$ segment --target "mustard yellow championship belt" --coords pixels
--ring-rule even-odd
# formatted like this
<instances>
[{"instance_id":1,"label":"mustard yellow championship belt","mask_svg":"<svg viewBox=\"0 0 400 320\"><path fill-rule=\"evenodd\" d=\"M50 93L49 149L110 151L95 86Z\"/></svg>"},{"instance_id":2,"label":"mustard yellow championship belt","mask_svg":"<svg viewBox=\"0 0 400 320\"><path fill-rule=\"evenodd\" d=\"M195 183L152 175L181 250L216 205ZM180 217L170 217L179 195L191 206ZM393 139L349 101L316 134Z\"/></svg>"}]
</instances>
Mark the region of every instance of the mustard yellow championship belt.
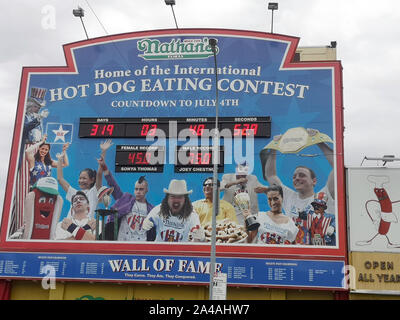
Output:
<instances>
[{"instance_id":1,"label":"mustard yellow championship belt","mask_svg":"<svg viewBox=\"0 0 400 320\"><path fill-rule=\"evenodd\" d=\"M300 151L309 146L323 142L328 142L333 143L332 139L327 135L322 133L317 130L313 129L306 129L302 127L296 127L288 130L281 136L272 140L269 144L264 147L264 149L274 149L279 151L282 153L296 153Z\"/></svg>"}]
</instances>

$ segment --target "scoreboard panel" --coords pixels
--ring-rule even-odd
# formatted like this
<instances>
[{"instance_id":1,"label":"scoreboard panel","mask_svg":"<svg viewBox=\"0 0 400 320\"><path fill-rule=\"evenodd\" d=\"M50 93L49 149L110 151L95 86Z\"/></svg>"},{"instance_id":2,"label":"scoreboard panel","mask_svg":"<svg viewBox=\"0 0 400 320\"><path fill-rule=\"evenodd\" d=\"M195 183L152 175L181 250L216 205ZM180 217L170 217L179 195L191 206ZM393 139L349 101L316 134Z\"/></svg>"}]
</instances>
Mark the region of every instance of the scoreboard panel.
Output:
<instances>
[{"instance_id":1,"label":"scoreboard panel","mask_svg":"<svg viewBox=\"0 0 400 320\"><path fill-rule=\"evenodd\" d=\"M156 136L156 130L161 130L167 138L175 137L184 130L192 136L201 137L207 133L208 134L215 129L215 118L206 118L110 118L81 118L79 128L79 138L143 138ZM271 121L270 117L255 117L241 118L226 117L219 119L218 131L229 130L233 137L240 137L253 136L256 138L269 138L271 134Z\"/></svg>"}]
</instances>

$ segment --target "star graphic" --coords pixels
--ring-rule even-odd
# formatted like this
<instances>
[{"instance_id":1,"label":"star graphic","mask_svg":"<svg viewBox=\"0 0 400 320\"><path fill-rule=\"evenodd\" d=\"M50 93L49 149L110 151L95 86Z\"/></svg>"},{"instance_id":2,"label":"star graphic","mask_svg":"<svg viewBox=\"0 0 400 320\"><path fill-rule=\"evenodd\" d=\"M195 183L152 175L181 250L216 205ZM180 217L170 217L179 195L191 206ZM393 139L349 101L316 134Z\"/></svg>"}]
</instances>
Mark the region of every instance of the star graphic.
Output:
<instances>
[{"instance_id":1,"label":"star graphic","mask_svg":"<svg viewBox=\"0 0 400 320\"><path fill-rule=\"evenodd\" d=\"M58 129L59 130L52 130L56 136L54 142L58 142L56 141L60 140L64 142L65 142L65 135L70 131L68 130L63 130L61 123Z\"/></svg>"},{"instance_id":2,"label":"star graphic","mask_svg":"<svg viewBox=\"0 0 400 320\"><path fill-rule=\"evenodd\" d=\"M276 126L280 128L279 134L283 134L287 130L293 127L299 126L307 128L317 119L321 112L306 111L302 111L300 107L296 101L292 100L289 106L286 114L278 115L274 116L273 120L274 119Z\"/></svg>"}]
</instances>

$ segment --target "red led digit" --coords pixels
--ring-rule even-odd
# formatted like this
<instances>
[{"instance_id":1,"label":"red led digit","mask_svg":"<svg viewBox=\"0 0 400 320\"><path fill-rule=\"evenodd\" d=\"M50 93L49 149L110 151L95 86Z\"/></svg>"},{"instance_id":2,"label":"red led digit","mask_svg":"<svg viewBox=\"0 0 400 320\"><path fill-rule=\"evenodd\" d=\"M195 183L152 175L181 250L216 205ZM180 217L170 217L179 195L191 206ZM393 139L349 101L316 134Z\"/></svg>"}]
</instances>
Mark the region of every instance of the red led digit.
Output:
<instances>
[{"instance_id":1,"label":"red led digit","mask_svg":"<svg viewBox=\"0 0 400 320\"><path fill-rule=\"evenodd\" d=\"M189 127L189 129L192 133L193 135L202 136L205 128L205 125L203 124L193 124L192 126L192 123Z\"/></svg>"},{"instance_id":2,"label":"red led digit","mask_svg":"<svg viewBox=\"0 0 400 320\"><path fill-rule=\"evenodd\" d=\"M201 164L199 165L203 164L203 162L202 153L200 152L198 152L196 156L196 162L197 160L196 164Z\"/></svg>"},{"instance_id":3,"label":"red led digit","mask_svg":"<svg viewBox=\"0 0 400 320\"><path fill-rule=\"evenodd\" d=\"M191 125L190 124L189 129L193 135L195 135L198 133L196 131L197 125Z\"/></svg>"},{"instance_id":4,"label":"red led digit","mask_svg":"<svg viewBox=\"0 0 400 320\"><path fill-rule=\"evenodd\" d=\"M257 133L258 128L258 124L254 123L255 124L251 124L250 129L254 131L254 137Z\"/></svg>"},{"instance_id":5,"label":"red led digit","mask_svg":"<svg viewBox=\"0 0 400 320\"><path fill-rule=\"evenodd\" d=\"M149 131L149 125L145 124L143 126L142 124L141 135L142 136L147 136L147 135Z\"/></svg>"},{"instance_id":6,"label":"red led digit","mask_svg":"<svg viewBox=\"0 0 400 320\"><path fill-rule=\"evenodd\" d=\"M107 124L107 128L106 130L109 136L112 136L113 134L114 126L113 124L109 124L108 126Z\"/></svg>"},{"instance_id":7,"label":"red led digit","mask_svg":"<svg viewBox=\"0 0 400 320\"><path fill-rule=\"evenodd\" d=\"M192 164L196 164L195 161L196 161L195 154L196 153L190 152L189 155L189 163Z\"/></svg>"},{"instance_id":8,"label":"red led digit","mask_svg":"<svg viewBox=\"0 0 400 320\"><path fill-rule=\"evenodd\" d=\"M128 154L129 163L135 165L148 165L150 164L151 154L152 153L146 152L133 152Z\"/></svg>"},{"instance_id":9,"label":"red led digit","mask_svg":"<svg viewBox=\"0 0 400 320\"><path fill-rule=\"evenodd\" d=\"M201 124L197 125L196 135L197 134L199 136L203 135L203 132L205 128L205 125L204 124Z\"/></svg>"},{"instance_id":10,"label":"red led digit","mask_svg":"<svg viewBox=\"0 0 400 320\"><path fill-rule=\"evenodd\" d=\"M105 130L106 132L107 125L102 125L101 134L103 137L105 134Z\"/></svg>"},{"instance_id":11,"label":"red led digit","mask_svg":"<svg viewBox=\"0 0 400 320\"><path fill-rule=\"evenodd\" d=\"M208 153L204 153L202 161L202 164L210 164L211 154L209 151Z\"/></svg>"},{"instance_id":12,"label":"red led digit","mask_svg":"<svg viewBox=\"0 0 400 320\"><path fill-rule=\"evenodd\" d=\"M236 136L237 136L241 135L242 131L241 130L241 124L235 124L234 127L234 131L233 135Z\"/></svg>"},{"instance_id":13,"label":"red led digit","mask_svg":"<svg viewBox=\"0 0 400 320\"><path fill-rule=\"evenodd\" d=\"M145 164L150 164L151 162L151 154L150 152L146 152L145 154L145 158L144 160Z\"/></svg>"},{"instance_id":14,"label":"red led digit","mask_svg":"<svg viewBox=\"0 0 400 320\"><path fill-rule=\"evenodd\" d=\"M136 154L136 164L143 164L143 152L140 152Z\"/></svg>"},{"instance_id":15,"label":"red led digit","mask_svg":"<svg viewBox=\"0 0 400 320\"><path fill-rule=\"evenodd\" d=\"M149 135L150 136L154 136L156 133L157 125L155 124L144 124L143 126L142 124L141 135L141 136L145 136Z\"/></svg>"},{"instance_id":16,"label":"red led digit","mask_svg":"<svg viewBox=\"0 0 400 320\"><path fill-rule=\"evenodd\" d=\"M97 135L98 127L100 127L96 124L94 124L93 123L92 128L90 132L90 136L95 136Z\"/></svg>"},{"instance_id":17,"label":"red led digit","mask_svg":"<svg viewBox=\"0 0 400 320\"><path fill-rule=\"evenodd\" d=\"M136 153L129 153L128 158L131 164L135 164Z\"/></svg>"},{"instance_id":18,"label":"red led digit","mask_svg":"<svg viewBox=\"0 0 400 320\"><path fill-rule=\"evenodd\" d=\"M151 124L150 127L151 128L148 132L149 136L154 136L156 133L157 125L155 124Z\"/></svg>"},{"instance_id":19,"label":"red led digit","mask_svg":"<svg viewBox=\"0 0 400 320\"><path fill-rule=\"evenodd\" d=\"M247 123L244 123L243 125L242 136L248 135L248 130L250 127L251 126Z\"/></svg>"},{"instance_id":20,"label":"red led digit","mask_svg":"<svg viewBox=\"0 0 400 320\"><path fill-rule=\"evenodd\" d=\"M238 123L234 125L234 130L233 135L236 136L244 136L254 134L254 137L257 133L258 129L258 124L256 123L251 123L253 124L247 123Z\"/></svg>"}]
</instances>

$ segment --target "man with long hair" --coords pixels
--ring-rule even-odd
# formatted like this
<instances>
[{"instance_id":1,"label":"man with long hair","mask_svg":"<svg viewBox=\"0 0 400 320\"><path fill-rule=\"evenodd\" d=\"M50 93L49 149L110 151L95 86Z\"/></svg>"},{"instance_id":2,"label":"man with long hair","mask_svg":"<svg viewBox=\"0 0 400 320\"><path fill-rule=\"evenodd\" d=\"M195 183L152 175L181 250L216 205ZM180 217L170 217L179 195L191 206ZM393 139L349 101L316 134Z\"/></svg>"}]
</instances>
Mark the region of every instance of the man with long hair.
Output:
<instances>
[{"instance_id":1,"label":"man with long hair","mask_svg":"<svg viewBox=\"0 0 400 320\"><path fill-rule=\"evenodd\" d=\"M149 230L154 227L156 228L156 237L155 241L174 242L201 241L205 240L204 231L201 226L198 215L193 211L193 207L189 197L193 190L187 190L186 181L172 179L168 189L164 189L165 196L161 204L155 207L144 220L142 228L145 230Z\"/></svg>"}]
</instances>

